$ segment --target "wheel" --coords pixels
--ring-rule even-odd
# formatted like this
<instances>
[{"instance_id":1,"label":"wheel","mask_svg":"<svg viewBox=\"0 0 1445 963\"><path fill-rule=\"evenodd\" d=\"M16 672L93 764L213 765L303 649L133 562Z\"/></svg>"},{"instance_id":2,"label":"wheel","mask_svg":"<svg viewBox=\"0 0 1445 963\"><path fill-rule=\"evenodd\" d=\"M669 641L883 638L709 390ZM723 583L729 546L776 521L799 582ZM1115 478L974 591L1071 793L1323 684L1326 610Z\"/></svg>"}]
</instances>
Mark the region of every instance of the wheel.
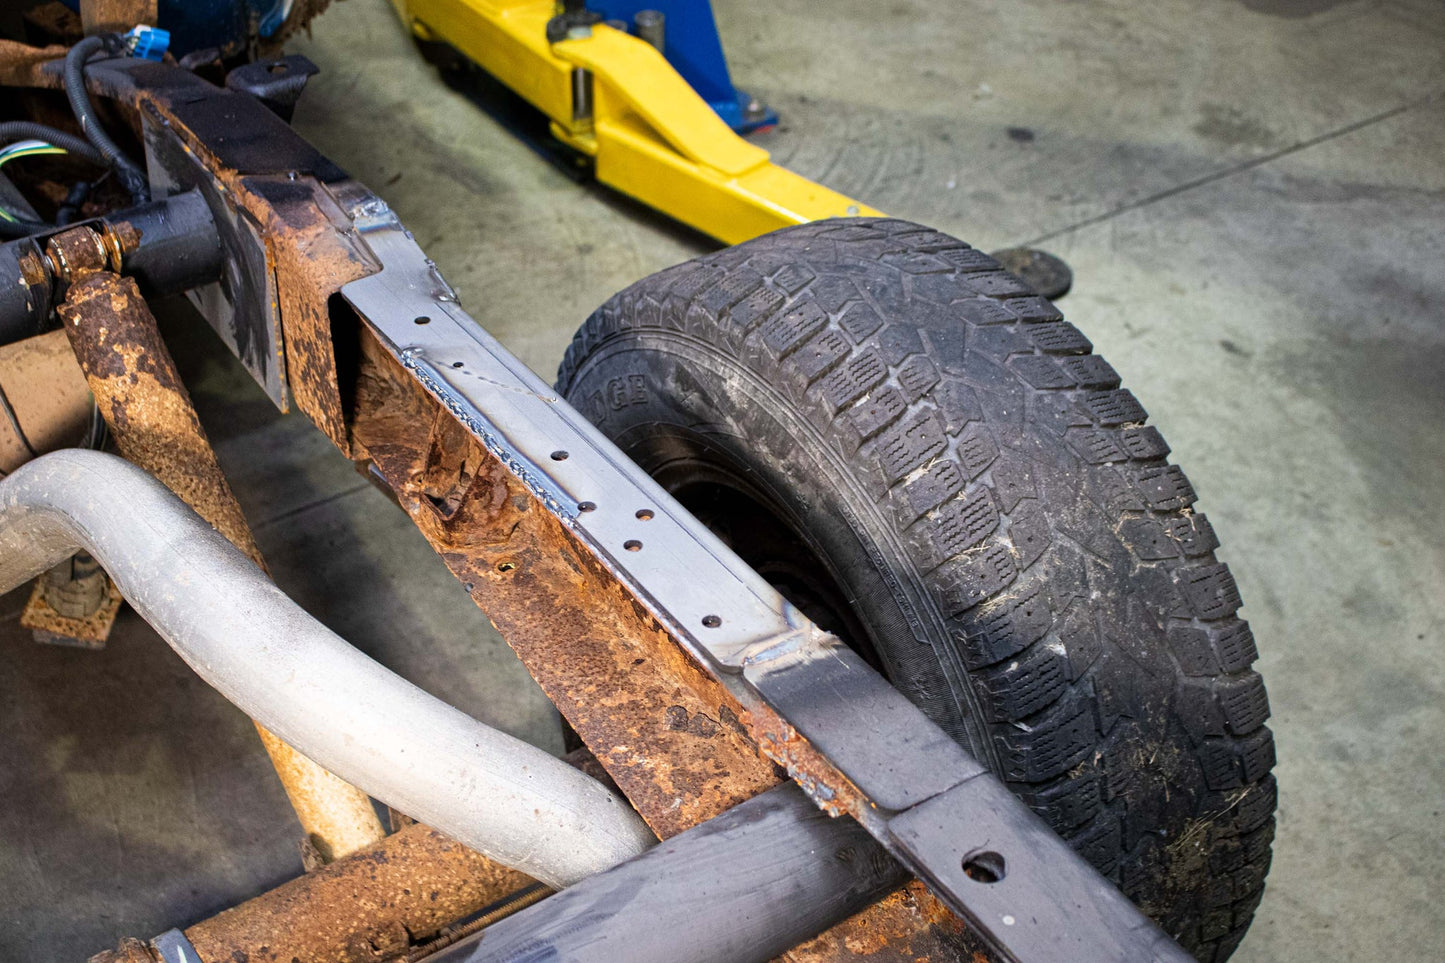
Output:
<instances>
[{"instance_id":1,"label":"wheel","mask_svg":"<svg viewBox=\"0 0 1445 963\"><path fill-rule=\"evenodd\" d=\"M1202 960L1225 960L1241 938L1259 901L1270 858L1275 794L1268 704L1249 627L1235 615L1241 601L1207 519L1193 510L1194 493L1141 406L1079 331L990 257L944 234L900 220L851 218L786 229L663 271L614 296L582 325L560 368L558 390L793 602L856 649L950 734L987 764L1085 857Z\"/></svg>"}]
</instances>

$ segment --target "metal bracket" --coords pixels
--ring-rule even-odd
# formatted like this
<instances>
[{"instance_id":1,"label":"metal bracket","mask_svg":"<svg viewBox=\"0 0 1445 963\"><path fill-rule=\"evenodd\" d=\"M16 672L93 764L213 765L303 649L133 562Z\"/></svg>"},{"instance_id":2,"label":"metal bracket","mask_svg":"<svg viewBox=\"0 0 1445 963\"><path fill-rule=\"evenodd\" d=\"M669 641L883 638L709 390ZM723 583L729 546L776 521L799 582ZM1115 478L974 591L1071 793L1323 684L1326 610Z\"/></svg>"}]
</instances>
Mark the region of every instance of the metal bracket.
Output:
<instances>
[{"instance_id":1,"label":"metal bracket","mask_svg":"<svg viewBox=\"0 0 1445 963\"><path fill-rule=\"evenodd\" d=\"M310 77L318 73L320 69L306 57L292 54L278 60L259 61L234 68L225 78L226 88L254 96L285 121L290 122L295 106Z\"/></svg>"}]
</instances>

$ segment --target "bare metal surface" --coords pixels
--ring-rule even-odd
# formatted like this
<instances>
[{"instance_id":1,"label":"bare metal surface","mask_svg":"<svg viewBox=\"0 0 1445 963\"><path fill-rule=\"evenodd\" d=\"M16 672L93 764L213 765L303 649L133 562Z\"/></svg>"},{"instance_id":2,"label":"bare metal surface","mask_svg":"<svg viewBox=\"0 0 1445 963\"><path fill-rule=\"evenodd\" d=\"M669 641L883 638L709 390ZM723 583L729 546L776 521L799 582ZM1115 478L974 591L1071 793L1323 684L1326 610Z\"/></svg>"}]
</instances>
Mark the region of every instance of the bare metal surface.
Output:
<instances>
[{"instance_id":1,"label":"bare metal surface","mask_svg":"<svg viewBox=\"0 0 1445 963\"><path fill-rule=\"evenodd\" d=\"M122 454L160 480L264 571L265 565L240 508L223 475L171 357L134 281L101 270L74 281L58 313L98 405ZM384 832L366 794L344 782L257 725L259 733L313 850L323 863L380 839ZM84 229L59 234L52 244L79 234L94 234ZM58 249L89 250L83 243L61 244Z\"/></svg>"},{"instance_id":2,"label":"bare metal surface","mask_svg":"<svg viewBox=\"0 0 1445 963\"><path fill-rule=\"evenodd\" d=\"M472 719L386 670L310 617L271 584L248 559L153 478L119 457L74 450L36 460L0 482L0 591L8 590L82 548L100 560L130 603L208 684L307 757L380 799L498 861L554 886L564 886L642 852L655 839L624 801L562 761Z\"/></svg>"}]
</instances>

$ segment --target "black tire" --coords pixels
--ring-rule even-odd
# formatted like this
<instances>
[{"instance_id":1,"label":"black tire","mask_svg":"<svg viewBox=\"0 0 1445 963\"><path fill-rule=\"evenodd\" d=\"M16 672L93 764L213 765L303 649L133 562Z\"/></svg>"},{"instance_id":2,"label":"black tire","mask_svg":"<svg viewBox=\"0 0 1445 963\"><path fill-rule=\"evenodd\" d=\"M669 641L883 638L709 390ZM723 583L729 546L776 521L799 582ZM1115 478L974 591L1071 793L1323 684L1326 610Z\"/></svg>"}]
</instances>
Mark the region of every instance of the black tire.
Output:
<instances>
[{"instance_id":1,"label":"black tire","mask_svg":"<svg viewBox=\"0 0 1445 963\"><path fill-rule=\"evenodd\" d=\"M991 767L1082 854L1201 960L1225 960L1242 937L1262 894L1275 821L1274 751L1253 640L1207 519L1193 511L1194 493L1138 402L1080 332L988 256L938 232L897 220L854 218L786 229L663 271L622 291L589 318L566 353L557 385L568 399L805 610L855 646L937 722Z\"/></svg>"}]
</instances>

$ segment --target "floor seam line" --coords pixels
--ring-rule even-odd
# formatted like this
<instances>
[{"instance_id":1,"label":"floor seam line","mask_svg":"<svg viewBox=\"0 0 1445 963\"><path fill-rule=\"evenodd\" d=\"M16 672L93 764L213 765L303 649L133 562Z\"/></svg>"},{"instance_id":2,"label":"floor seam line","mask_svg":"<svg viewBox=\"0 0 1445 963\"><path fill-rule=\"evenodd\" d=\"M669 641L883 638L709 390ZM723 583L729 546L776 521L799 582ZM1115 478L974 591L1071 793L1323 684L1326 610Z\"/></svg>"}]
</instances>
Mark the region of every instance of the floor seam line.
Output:
<instances>
[{"instance_id":1,"label":"floor seam line","mask_svg":"<svg viewBox=\"0 0 1445 963\"><path fill-rule=\"evenodd\" d=\"M1107 221L1119 216L1259 167L1382 122L1427 104L1445 95L1445 91L1438 91L1418 99L1273 152L1209 174L1195 180L1178 185L1041 235L1016 246L1023 247L1034 247L1069 233Z\"/></svg>"},{"instance_id":2,"label":"floor seam line","mask_svg":"<svg viewBox=\"0 0 1445 963\"><path fill-rule=\"evenodd\" d=\"M288 510L277 515L254 523L253 530L258 531L314 509L331 503L371 487L369 482L362 482L354 486L325 497Z\"/></svg>"}]
</instances>

